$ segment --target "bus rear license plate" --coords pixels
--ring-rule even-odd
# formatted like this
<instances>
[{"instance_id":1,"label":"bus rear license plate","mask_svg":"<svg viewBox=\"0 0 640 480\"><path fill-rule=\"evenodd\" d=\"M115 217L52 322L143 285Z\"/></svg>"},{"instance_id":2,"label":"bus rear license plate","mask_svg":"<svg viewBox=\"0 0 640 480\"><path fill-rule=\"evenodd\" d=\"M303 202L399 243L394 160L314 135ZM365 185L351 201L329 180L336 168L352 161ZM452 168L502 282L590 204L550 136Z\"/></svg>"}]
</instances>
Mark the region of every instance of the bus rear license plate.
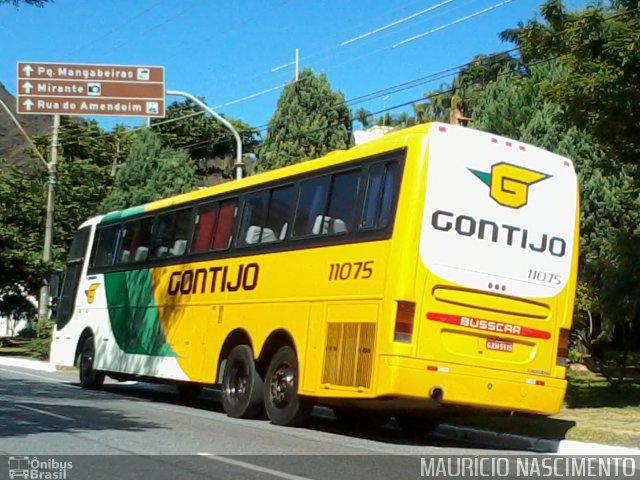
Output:
<instances>
[{"instance_id":1,"label":"bus rear license plate","mask_svg":"<svg viewBox=\"0 0 640 480\"><path fill-rule=\"evenodd\" d=\"M513 352L513 342L509 342L487 339L487 349L500 351L507 352Z\"/></svg>"}]
</instances>

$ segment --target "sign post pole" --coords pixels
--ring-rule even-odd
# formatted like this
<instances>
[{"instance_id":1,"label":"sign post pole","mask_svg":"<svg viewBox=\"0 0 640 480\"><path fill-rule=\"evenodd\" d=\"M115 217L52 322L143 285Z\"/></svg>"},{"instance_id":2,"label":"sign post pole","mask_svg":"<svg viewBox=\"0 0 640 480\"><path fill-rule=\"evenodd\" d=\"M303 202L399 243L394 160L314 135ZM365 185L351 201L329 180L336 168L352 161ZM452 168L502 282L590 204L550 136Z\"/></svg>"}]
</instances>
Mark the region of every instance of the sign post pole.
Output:
<instances>
[{"instance_id":1,"label":"sign post pole","mask_svg":"<svg viewBox=\"0 0 640 480\"><path fill-rule=\"evenodd\" d=\"M57 181L57 161L58 139L60 123L60 115L54 115L50 160L47 166L49 175L46 211L45 234L43 252L43 260L45 264L49 264L52 256L53 230L55 200ZM50 296L49 285L49 279L45 277L40 291L39 306L39 318L49 318L49 300Z\"/></svg>"},{"instance_id":2,"label":"sign post pole","mask_svg":"<svg viewBox=\"0 0 640 480\"><path fill-rule=\"evenodd\" d=\"M236 180L242 179L242 169L243 165L242 158L242 144L240 136L236 129L229 122L199 99L191 94L181 91L167 90L165 94L169 95L182 96L189 99L198 105L203 109L209 113L231 131L236 141L236 163L234 164L236 171Z\"/></svg>"}]
</instances>

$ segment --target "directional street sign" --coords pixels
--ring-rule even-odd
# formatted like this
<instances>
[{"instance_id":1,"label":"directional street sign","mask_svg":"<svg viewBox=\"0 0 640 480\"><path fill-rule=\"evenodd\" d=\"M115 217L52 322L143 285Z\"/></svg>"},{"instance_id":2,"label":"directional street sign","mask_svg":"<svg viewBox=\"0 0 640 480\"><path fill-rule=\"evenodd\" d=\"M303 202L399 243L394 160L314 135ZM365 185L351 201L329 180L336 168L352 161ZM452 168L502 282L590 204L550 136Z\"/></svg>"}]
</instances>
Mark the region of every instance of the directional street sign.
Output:
<instances>
[{"instance_id":1,"label":"directional street sign","mask_svg":"<svg viewBox=\"0 0 640 480\"><path fill-rule=\"evenodd\" d=\"M56 63L18 62L17 67L18 81L17 112L21 114L50 114L88 116L165 117L165 90L164 67L152 66L70 64Z\"/></svg>"}]
</instances>

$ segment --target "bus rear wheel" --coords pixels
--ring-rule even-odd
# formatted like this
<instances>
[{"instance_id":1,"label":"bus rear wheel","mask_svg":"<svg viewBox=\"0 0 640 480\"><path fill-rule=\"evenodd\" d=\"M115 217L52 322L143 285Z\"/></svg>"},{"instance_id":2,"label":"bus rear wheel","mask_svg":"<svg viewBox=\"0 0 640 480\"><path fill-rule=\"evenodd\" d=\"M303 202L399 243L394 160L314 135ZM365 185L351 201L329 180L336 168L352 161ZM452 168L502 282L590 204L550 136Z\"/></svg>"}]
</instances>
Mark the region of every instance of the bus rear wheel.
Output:
<instances>
[{"instance_id":1,"label":"bus rear wheel","mask_svg":"<svg viewBox=\"0 0 640 480\"><path fill-rule=\"evenodd\" d=\"M223 407L228 416L235 418L257 418L263 413L263 397L264 383L256 369L252 349L246 345L239 345L232 349L226 361L222 384L222 399Z\"/></svg>"},{"instance_id":2,"label":"bus rear wheel","mask_svg":"<svg viewBox=\"0 0 640 480\"><path fill-rule=\"evenodd\" d=\"M299 368L296 354L292 348L287 346L279 349L274 355L267 370L266 379L266 387L264 393L264 402L267 415L271 422L277 425L288 426L300 426L307 420L313 407L311 399L298 395Z\"/></svg>"},{"instance_id":3,"label":"bus rear wheel","mask_svg":"<svg viewBox=\"0 0 640 480\"><path fill-rule=\"evenodd\" d=\"M79 379L80 385L83 389L92 390L97 390L101 388L104 382L105 374L94 369L95 352L94 339L93 337L88 337L84 342L78 358Z\"/></svg>"}]
</instances>

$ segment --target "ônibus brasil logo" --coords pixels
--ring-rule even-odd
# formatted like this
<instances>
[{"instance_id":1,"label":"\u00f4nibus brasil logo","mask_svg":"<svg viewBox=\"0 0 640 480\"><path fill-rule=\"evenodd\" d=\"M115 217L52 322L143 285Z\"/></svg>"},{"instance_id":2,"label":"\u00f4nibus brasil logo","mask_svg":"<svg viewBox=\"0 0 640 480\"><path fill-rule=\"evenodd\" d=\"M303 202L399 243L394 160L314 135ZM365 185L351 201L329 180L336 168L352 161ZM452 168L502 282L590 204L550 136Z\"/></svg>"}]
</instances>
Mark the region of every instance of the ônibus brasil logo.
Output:
<instances>
[{"instance_id":1,"label":"\u00f4nibus brasil logo","mask_svg":"<svg viewBox=\"0 0 640 480\"><path fill-rule=\"evenodd\" d=\"M492 166L490 172L483 172L468 168L472 173L484 183L490 187L490 194L491 198L501 205L515 209L517 209L527 204L529 186L551 177L552 176L543 173L502 162Z\"/></svg>"}]
</instances>

